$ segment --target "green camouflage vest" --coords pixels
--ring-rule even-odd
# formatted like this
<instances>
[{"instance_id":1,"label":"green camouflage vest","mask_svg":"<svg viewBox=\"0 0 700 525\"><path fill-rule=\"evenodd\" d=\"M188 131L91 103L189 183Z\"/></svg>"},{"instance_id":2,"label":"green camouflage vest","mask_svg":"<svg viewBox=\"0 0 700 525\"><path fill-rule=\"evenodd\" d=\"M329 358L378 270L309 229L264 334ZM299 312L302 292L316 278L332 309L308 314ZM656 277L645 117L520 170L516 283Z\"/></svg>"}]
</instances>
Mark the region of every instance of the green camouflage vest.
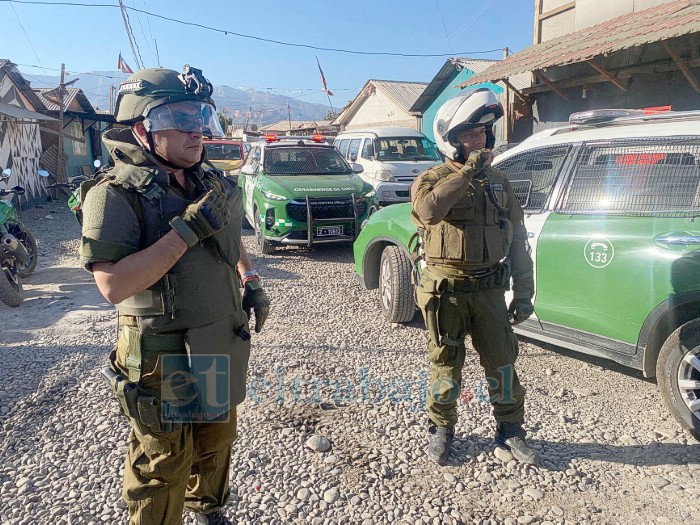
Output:
<instances>
[{"instance_id":1,"label":"green camouflage vest","mask_svg":"<svg viewBox=\"0 0 700 525\"><path fill-rule=\"evenodd\" d=\"M424 225L423 239L426 263L467 268L482 268L494 265L508 256L513 237L513 224L491 201L485 189L485 182L489 181L493 190L493 194L501 207L508 209L510 197L502 176L490 168L486 168L487 178L472 178L468 189L456 205L452 207L442 221L435 225ZM431 179L434 187L439 186L443 177L455 172L446 165L428 170L424 177Z\"/></svg>"}]
</instances>

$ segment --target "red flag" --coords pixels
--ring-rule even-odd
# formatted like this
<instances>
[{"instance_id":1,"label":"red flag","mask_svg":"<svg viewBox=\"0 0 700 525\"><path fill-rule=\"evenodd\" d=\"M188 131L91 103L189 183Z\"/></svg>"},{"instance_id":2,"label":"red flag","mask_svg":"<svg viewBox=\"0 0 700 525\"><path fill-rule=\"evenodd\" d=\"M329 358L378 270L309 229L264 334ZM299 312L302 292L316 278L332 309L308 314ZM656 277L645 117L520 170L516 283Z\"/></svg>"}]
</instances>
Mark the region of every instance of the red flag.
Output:
<instances>
[{"instance_id":1,"label":"red flag","mask_svg":"<svg viewBox=\"0 0 700 525\"><path fill-rule=\"evenodd\" d=\"M132 75L133 71L126 62L125 62L120 53L119 56L117 68L123 73L128 73Z\"/></svg>"},{"instance_id":2,"label":"red flag","mask_svg":"<svg viewBox=\"0 0 700 525\"><path fill-rule=\"evenodd\" d=\"M329 96L333 96L333 94L327 87L327 85L325 77L317 57L316 57L319 70L320 74L320 78L322 82L323 86L323 91Z\"/></svg>"}]
</instances>

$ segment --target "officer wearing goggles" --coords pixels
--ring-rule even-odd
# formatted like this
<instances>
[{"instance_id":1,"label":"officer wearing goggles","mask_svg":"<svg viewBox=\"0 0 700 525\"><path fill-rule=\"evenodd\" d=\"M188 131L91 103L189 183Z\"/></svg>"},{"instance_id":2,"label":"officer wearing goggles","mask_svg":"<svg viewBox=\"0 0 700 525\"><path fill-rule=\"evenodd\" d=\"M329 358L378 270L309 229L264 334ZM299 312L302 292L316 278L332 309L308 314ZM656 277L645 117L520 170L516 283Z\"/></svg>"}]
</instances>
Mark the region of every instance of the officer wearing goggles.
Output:
<instances>
[{"instance_id":1,"label":"officer wearing goggles","mask_svg":"<svg viewBox=\"0 0 700 525\"><path fill-rule=\"evenodd\" d=\"M249 318L255 314L255 332L260 332L269 313L269 302L241 240L242 206L240 189L214 169L203 170L208 163L202 137L223 136L212 97L212 86L199 69L186 66L182 74L161 67L137 71L121 85L115 111L116 121L128 127L108 130L102 138L114 162L87 193L83 203L83 227L80 256L104 297L116 306L121 327L117 344L110 357L111 365L103 370L131 427L124 476L123 495L129 509L130 524L181 524L183 506L196 513L198 523L230 523L221 512L229 496L229 472L231 445L236 438L236 407L245 397L245 383L250 347Z\"/></svg>"}]
</instances>

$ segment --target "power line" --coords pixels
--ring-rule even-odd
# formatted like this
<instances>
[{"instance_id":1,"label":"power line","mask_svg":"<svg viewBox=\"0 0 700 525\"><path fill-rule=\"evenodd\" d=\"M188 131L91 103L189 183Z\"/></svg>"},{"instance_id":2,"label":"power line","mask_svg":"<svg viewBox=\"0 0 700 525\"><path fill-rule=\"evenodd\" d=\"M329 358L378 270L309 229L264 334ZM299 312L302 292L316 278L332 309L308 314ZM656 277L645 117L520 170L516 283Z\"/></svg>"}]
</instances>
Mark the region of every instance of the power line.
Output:
<instances>
[{"instance_id":1,"label":"power line","mask_svg":"<svg viewBox=\"0 0 700 525\"><path fill-rule=\"evenodd\" d=\"M156 65L160 67L159 57L158 54L157 43L153 35L152 29L150 25L150 18L146 17L148 29L149 29L149 34L155 48L155 55L154 59L156 63ZM145 0L141 0L144 10L146 10L146 5ZM139 19L139 24L140 22L140 17ZM134 2L134 6L136 5Z\"/></svg>"},{"instance_id":2,"label":"power line","mask_svg":"<svg viewBox=\"0 0 700 525\"><path fill-rule=\"evenodd\" d=\"M145 43L146 41L148 51L149 51L154 62L158 63L157 62L153 52L153 48L150 42L145 33L141 20L141 18L138 13L136 17L143 36ZM132 5L136 6L135 0L132 0ZM145 4L144 7L145 9Z\"/></svg>"},{"instance_id":3,"label":"power line","mask_svg":"<svg viewBox=\"0 0 700 525\"><path fill-rule=\"evenodd\" d=\"M10 4L14 14L29 44L39 64L41 64L41 61L23 25L14 7L14 5ZM43 71L46 73L46 70ZM42 68L43 70L43 65Z\"/></svg>"},{"instance_id":4,"label":"power line","mask_svg":"<svg viewBox=\"0 0 700 525\"><path fill-rule=\"evenodd\" d=\"M297 98L318 93L323 91L316 88L286 87L259 87L251 86L244 89L253 89L257 91L308 91L310 92L287 98ZM108 75L91 72L84 72L70 71L70 75L86 75L114 79L121 81L121 77L114 75ZM42 69L45 71L60 71L60 68L47 68L39 65L23 64L15 64L22 67ZM244 101L244 99L236 99L230 96L218 93L214 96L227 99ZM334 88L334 91L358 91L360 88ZM237 89L230 86L219 86L224 88ZM31 75L24 75L31 78Z\"/></svg>"},{"instance_id":5,"label":"power line","mask_svg":"<svg viewBox=\"0 0 700 525\"><path fill-rule=\"evenodd\" d=\"M502 51L502 48L476 51L466 51L454 53L421 54L413 53L378 52L370 51L361 51L338 48L331 48L277 40L240 33L230 30L221 29L197 23L185 21L124 5L122 9L141 13L156 18L188 26L196 27L207 30L233 36L286 46L317 50L322 51L371 56L393 56L398 57L421 58L449 57L454 55L463 56L492 53ZM50 2L34 0L0 0L0 2L7 2L23 4L54 5L88 7L100 7L119 8L119 5L107 4L89 4L74 2Z\"/></svg>"},{"instance_id":6,"label":"power line","mask_svg":"<svg viewBox=\"0 0 700 525\"><path fill-rule=\"evenodd\" d=\"M126 30L130 43L136 64L139 70L145 68L142 60L139 49L131 27L127 10L126 11L127 6L124 5L123 0L119 0L119 5Z\"/></svg>"},{"instance_id":7,"label":"power line","mask_svg":"<svg viewBox=\"0 0 700 525\"><path fill-rule=\"evenodd\" d=\"M438 13L440 17L447 42L450 49L453 54L454 54L452 46L447 29L445 23L444 19L439 6L438 0L435 0L436 5Z\"/></svg>"}]
</instances>

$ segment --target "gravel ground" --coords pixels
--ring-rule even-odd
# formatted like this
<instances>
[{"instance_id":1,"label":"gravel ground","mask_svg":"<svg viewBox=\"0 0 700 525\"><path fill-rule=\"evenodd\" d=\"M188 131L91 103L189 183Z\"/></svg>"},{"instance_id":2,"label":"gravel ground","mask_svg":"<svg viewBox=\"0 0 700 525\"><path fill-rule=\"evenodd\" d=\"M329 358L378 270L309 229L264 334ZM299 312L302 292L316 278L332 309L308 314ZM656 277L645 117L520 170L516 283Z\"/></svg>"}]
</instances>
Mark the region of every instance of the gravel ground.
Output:
<instances>
[{"instance_id":1,"label":"gravel ground","mask_svg":"<svg viewBox=\"0 0 700 525\"><path fill-rule=\"evenodd\" d=\"M520 465L505 453L494 454L492 422L475 353L469 354L452 465L438 468L426 460L423 392L427 371L424 330L418 316L410 325L390 327L378 314L377 292L362 291L354 279L350 246L309 251L288 249L256 261L274 308L263 333L254 337L247 401L240 408L240 438L234 446L231 479L236 496L225 511L235 523L510 523L700 523L700 445L680 429L662 405L654 383L629 370L604 361L583 358L522 342L518 371L528 392L527 415L531 441L542 457L541 468ZM24 221L39 240L40 264L25 284L26 301L16 310L0 304L0 356L3 380L0 384L0 523L125 523L128 517L120 497L122 466L128 427L99 371L115 338L115 314L77 263L78 225L64 206L53 204L25 212ZM253 236L246 231L245 243L252 250ZM186 513L185 524L194 520Z\"/></svg>"}]
</instances>

